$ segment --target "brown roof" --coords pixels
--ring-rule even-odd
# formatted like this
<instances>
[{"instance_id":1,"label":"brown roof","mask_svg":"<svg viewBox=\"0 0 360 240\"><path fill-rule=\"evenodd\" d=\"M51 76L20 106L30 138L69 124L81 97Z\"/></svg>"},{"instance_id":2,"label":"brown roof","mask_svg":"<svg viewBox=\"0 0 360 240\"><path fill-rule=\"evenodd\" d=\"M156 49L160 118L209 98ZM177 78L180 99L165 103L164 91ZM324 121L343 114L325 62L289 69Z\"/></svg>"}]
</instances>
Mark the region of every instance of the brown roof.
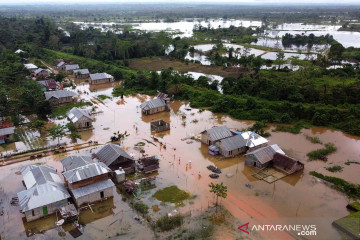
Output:
<instances>
[{"instance_id":1,"label":"brown roof","mask_svg":"<svg viewBox=\"0 0 360 240\"><path fill-rule=\"evenodd\" d=\"M284 170L288 172L294 172L300 170L304 167L304 164L297 160L288 156L279 153L275 153L274 157L273 158L273 163L274 167Z\"/></svg>"}]
</instances>

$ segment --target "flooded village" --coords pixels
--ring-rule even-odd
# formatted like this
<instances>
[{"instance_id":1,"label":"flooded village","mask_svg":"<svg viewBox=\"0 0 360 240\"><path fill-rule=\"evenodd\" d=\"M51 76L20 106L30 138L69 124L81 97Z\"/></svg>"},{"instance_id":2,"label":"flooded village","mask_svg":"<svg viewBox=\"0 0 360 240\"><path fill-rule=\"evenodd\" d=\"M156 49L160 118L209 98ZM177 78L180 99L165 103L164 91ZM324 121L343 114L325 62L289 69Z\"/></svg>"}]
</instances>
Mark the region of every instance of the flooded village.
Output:
<instances>
[{"instance_id":1,"label":"flooded village","mask_svg":"<svg viewBox=\"0 0 360 240\"><path fill-rule=\"evenodd\" d=\"M140 213L132 209L128 194L123 192L128 184L134 184L134 189L129 190L134 197L150 207L149 216L156 217L165 214L181 213L194 229L198 223L195 218L214 207L214 198L208 189L209 182L223 182L228 188L228 196L220 202L234 217L227 238L231 239L241 233L236 232L236 226L241 224L240 218L260 222L266 217L284 223L291 223L293 218L307 219L316 216L313 220L321 234L330 236L343 234L330 225L333 221L347 213L346 207L339 210L338 205L346 205L349 201L345 196L318 179L309 175L309 171L325 172L326 167L358 159L360 152L359 144L360 138L350 136L334 130L316 127L305 129L298 135L274 131L273 126L269 126L270 137L265 138L247 129L254 124L250 121L239 121L222 114L214 114L207 110L191 108L188 102L173 100L164 93L154 97L138 94L133 96L111 97L111 91L119 82L95 84L69 75L69 79L74 82L75 88L45 92L54 105L73 102L72 97L76 96L78 101L92 101L91 107L73 108L66 114L67 118L59 120L53 119L54 123L72 122L79 131L81 138L74 144L68 136L62 138L59 145L67 144L51 154L44 150L27 154L2 159L1 174L1 232L2 239L17 239L26 236L42 236L46 239L59 237L69 239L79 234L92 239L114 237L124 235L123 239L147 239L154 234ZM316 136L323 142L333 142L339 149L326 161L307 161L307 152L319 148L320 144L312 144L307 137ZM194 197L179 203L162 202L153 197L157 190L175 185ZM357 165L344 166L344 171L334 174L350 181L360 183L357 173L359 169ZM72 206L76 221L67 223L60 209ZM155 167L147 171L141 160L147 157L156 158ZM15 153L16 144L12 143L5 154ZM117 138L116 132L127 133L121 139ZM215 166L215 174L206 167ZM103 100L98 98L104 95L108 97ZM49 146L58 140L50 141ZM40 134L39 138L47 137ZM254 238L262 239L261 235Z\"/></svg>"},{"instance_id":2,"label":"flooded village","mask_svg":"<svg viewBox=\"0 0 360 240\"><path fill-rule=\"evenodd\" d=\"M1 39L0 72L0 240L17 239L244 239L360 239L360 180L359 85L360 73L358 52L360 39L357 14L335 19L332 12L322 19L301 23L297 20L277 22L272 15L263 16L258 12L241 18L229 8L214 8L207 18L182 15L173 18L147 15L150 10L140 7L143 17L125 8L126 16L118 20L118 16L90 10L88 16L80 14L34 18L29 28L21 28L22 20L13 20L22 31L30 33L7 49ZM301 8L301 19L308 18ZM44 32L39 38L36 31Z\"/></svg>"}]
</instances>

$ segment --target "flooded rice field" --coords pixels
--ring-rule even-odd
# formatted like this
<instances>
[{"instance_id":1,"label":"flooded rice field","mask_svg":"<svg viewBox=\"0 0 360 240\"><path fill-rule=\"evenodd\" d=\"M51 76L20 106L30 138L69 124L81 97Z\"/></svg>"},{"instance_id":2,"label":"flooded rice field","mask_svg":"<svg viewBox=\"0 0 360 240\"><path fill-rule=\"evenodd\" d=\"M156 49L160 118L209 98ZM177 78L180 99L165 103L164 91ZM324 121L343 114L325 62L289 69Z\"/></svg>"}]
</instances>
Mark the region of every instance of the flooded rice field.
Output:
<instances>
[{"instance_id":1,"label":"flooded rice field","mask_svg":"<svg viewBox=\"0 0 360 240\"><path fill-rule=\"evenodd\" d=\"M315 127L303 130L301 134L296 135L280 132L272 132L273 126L270 126L271 135L268 139L271 144L278 144L288 155L305 163L305 170L286 177L272 184L258 180L251 175L257 171L245 164L242 156L228 159L210 155L207 146L197 141L188 138L216 125L226 125L233 130L240 130L251 126L254 122L237 120L225 115L212 113L206 110L201 112L197 109L190 108L187 102L171 101L171 111L142 117L139 105L152 98L145 95L106 99L100 102L93 98L100 94L111 96L112 88L118 83L91 86L86 83L77 85L77 90L90 94L81 94L81 98L97 102L94 126L94 130L81 133L83 143L90 139L103 144L109 141L114 132L118 131L122 132L126 131L131 134L121 144L126 151L136 157L141 154L133 147L138 142L151 139L150 122L161 119L170 123L172 129L155 135L168 147L163 148L156 142L144 146L145 154L158 156L160 160L160 168L156 177L156 187L140 194L141 200L149 206L158 205L161 210L157 213L150 211L154 217L176 210L185 213L190 211L195 215L214 203L214 198L209 192L208 183L213 182L223 182L228 188L228 197L220 202L235 216L235 224L245 223L245 221L262 224L279 223L288 224L307 220L307 224L317 224L317 239L337 239L344 237L330 224L335 220L348 214L346 207L348 200L346 196L336 191L322 181L317 180L307 173L314 170L327 175L336 176L352 182L360 184L359 172L360 164L344 165L347 160L360 161L360 138L347 135L338 131ZM35 232L43 232L36 235L35 239L73 239L68 233L62 238L53 224L56 217L39 220L31 224L24 223L18 207L9 205L9 200L24 188L19 172L20 168L30 163L45 164L55 167L61 173L62 167L59 160L70 154L89 154L94 151L94 147L26 162L0 167L0 207L5 212L0 218L0 231L2 239L23 239ZM118 239L153 239L153 233L146 225L140 224L133 219L136 213L132 211L127 202L122 201L122 196L116 192L113 198L101 204L94 213L84 212L82 219L85 225L83 236L77 239L104 239L112 236ZM184 206L164 205L150 196L157 190L174 184L197 198L184 202ZM330 142L335 144L338 149L335 153L330 155L327 163L320 161L307 161L306 153L322 147L320 144L312 144L304 135L317 136L324 143ZM206 167L211 164L215 165L222 170L219 179L213 180L208 177L210 173ZM331 173L324 168L336 164L344 166L343 172ZM278 233L268 233L265 239L279 239ZM281 239L290 239L297 237L284 233ZM234 239L239 230L235 229L228 239ZM192 167L186 170L186 163L192 160ZM264 236L252 235L252 239L264 239ZM127 234L122 237L116 234Z\"/></svg>"}]
</instances>

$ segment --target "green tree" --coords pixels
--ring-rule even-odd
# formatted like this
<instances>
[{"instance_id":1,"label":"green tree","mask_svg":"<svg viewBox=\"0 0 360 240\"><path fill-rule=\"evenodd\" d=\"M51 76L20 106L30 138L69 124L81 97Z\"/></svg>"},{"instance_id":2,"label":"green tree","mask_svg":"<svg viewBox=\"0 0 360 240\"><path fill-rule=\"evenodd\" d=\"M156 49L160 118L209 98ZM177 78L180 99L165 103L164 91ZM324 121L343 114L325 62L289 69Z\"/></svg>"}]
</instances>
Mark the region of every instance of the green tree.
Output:
<instances>
[{"instance_id":1,"label":"green tree","mask_svg":"<svg viewBox=\"0 0 360 240\"><path fill-rule=\"evenodd\" d=\"M59 124L55 124L57 125L53 125L49 130L48 128L49 135L52 139L53 140L58 139L58 144L60 140L61 139L66 135L65 128L66 130L66 126Z\"/></svg>"},{"instance_id":2,"label":"green tree","mask_svg":"<svg viewBox=\"0 0 360 240\"><path fill-rule=\"evenodd\" d=\"M345 49L342 44L341 44L337 42L333 44L332 44L330 48L329 57L331 59L335 61L336 61L340 62L342 59L342 55L345 50Z\"/></svg>"},{"instance_id":3,"label":"green tree","mask_svg":"<svg viewBox=\"0 0 360 240\"><path fill-rule=\"evenodd\" d=\"M209 191L214 194L215 194L216 198L216 214L217 212L218 202L218 198L220 197L225 199L227 196L227 186L223 185L222 181L220 184L215 184L211 182L209 185L210 189Z\"/></svg>"}]
</instances>

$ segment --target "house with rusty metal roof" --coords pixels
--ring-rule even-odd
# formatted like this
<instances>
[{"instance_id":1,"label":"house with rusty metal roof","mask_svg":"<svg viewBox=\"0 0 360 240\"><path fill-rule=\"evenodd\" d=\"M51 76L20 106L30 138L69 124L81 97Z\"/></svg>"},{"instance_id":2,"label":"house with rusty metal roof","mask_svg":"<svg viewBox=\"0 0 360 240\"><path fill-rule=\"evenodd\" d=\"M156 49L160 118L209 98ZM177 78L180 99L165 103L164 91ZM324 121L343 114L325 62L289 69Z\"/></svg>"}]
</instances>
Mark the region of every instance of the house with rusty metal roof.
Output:
<instances>
[{"instance_id":1,"label":"house with rusty metal roof","mask_svg":"<svg viewBox=\"0 0 360 240\"><path fill-rule=\"evenodd\" d=\"M245 164L259 169L263 169L269 166L274 158L275 153L279 153L285 155L285 154L282 150L277 144L273 144L273 145L266 146L247 153L246 155L245 153Z\"/></svg>"},{"instance_id":2,"label":"house with rusty metal roof","mask_svg":"<svg viewBox=\"0 0 360 240\"><path fill-rule=\"evenodd\" d=\"M63 174L65 180L65 184L68 188L77 206L79 207L86 204L100 201L108 198L113 197L114 183L110 179L110 175L111 169L107 167L104 163L100 162L94 162L90 157L82 156L71 156L60 160L66 170Z\"/></svg>"},{"instance_id":3,"label":"house with rusty metal roof","mask_svg":"<svg viewBox=\"0 0 360 240\"><path fill-rule=\"evenodd\" d=\"M21 212L24 213L27 221L32 221L56 212L59 207L66 206L70 197L70 195L57 172L53 167L42 165L37 165L33 164L25 167L21 169L21 173L26 189L18 193L17 194L19 201Z\"/></svg>"},{"instance_id":4,"label":"house with rusty metal roof","mask_svg":"<svg viewBox=\"0 0 360 240\"><path fill-rule=\"evenodd\" d=\"M104 146L95 153L94 152L93 157L97 159L99 162L103 162L103 163L114 171L118 169L120 167L124 170L126 174L133 173L135 172L135 167L136 165L134 159L125 151L118 145L116 144L107 144Z\"/></svg>"},{"instance_id":5,"label":"house with rusty metal roof","mask_svg":"<svg viewBox=\"0 0 360 240\"><path fill-rule=\"evenodd\" d=\"M226 138L231 137L235 135L235 133L231 131L230 130L227 126L223 125L224 126L219 126L208 129L202 132L201 133L201 142L205 143L203 144L212 145L216 143L216 142Z\"/></svg>"},{"instance_id":6,"label":"house with rusty metal roof","mask_svg":"<svg viewBox=\"0 0 360 240\"><path fill-rule=\"evenodd\" d=\"M46 80L37 81L43 88L43 90L44 92L49 91L53 91L57 89L58 87L58 86L55 80L53 79L50 79Z\"/></svg>"},{"instance_id":7,"label":"house with rusty metal roof","mask_svg":"<svg viewBox=\"0 0 360 240\"><path fill-rule=\"evenodd\" d=\"M301 162L295 159L283 154L276 152L273 158L273 166L274 168L287 174L291 174L299 171L303 169L304 169L304 164Z\"/></svg>"},{"instance_id":8,"label":"house with rusty metal roof","mask_svg":"<svg viewBox=\"0 0 360 240\"><path fill-rule=\"evenodd\" d=\"M93 128L92 123L93 119L92 118L87 110L74 107L66 113L66 115L68 119L75 127L78 131L91 129Z\"/></svg>"}]
</instances>

